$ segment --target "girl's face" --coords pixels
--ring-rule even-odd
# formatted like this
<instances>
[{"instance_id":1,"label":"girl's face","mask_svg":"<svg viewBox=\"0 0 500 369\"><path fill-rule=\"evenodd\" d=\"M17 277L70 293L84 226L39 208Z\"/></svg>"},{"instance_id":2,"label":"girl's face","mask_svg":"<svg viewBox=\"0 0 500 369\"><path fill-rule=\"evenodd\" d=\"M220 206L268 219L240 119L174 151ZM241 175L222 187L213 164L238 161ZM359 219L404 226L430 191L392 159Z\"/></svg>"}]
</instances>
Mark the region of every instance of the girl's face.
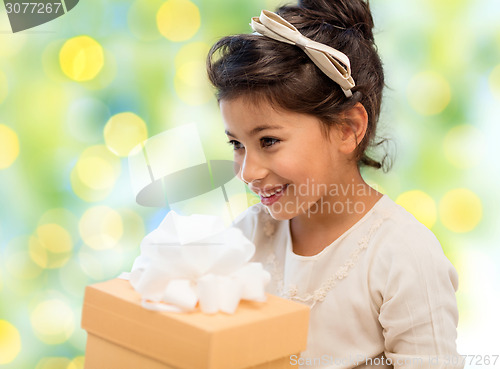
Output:
<instances>
[{"instance_id":1,"label":"girl's face","mask_svg":"<svg viewBox=\"0 0 500 369\"><path fill-rule=\"evenodd\" d=\"M339 130L334 128L330 129L329 138L325 136L321 121L314 116L281 110L276 110L267 102L253 104L243 97L230 100L221 100L220 106L229 142L233 146L235 162L239 165L238 178L245 182L253 192L260 196L261 201L268 209L273 218L283 220L307 213L313 204L335 200L331 187L341 185L350 173L349 167L354 166L342 149L342 142Z\"/></svg>"}]
</instances>

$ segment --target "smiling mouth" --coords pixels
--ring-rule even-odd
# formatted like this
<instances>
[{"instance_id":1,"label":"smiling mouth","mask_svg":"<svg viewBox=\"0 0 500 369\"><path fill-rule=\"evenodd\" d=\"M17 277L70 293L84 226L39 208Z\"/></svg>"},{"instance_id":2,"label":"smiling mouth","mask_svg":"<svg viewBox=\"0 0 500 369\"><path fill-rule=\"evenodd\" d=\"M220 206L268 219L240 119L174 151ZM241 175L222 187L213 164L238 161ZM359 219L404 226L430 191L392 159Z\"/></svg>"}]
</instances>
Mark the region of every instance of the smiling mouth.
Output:
<instances>
[{"instance_id":1,"label":"smiling mouth","mask_svg":"<svg viewBox=\"0 0 500 369\"><path fill-rule=\"evenodd\" d=\"M264 191L259 194L261 198L269 198L277 194L279 194L283 191L288 187L288 184L287 184L280 187L275 188L271 191L270 192Z\"/></svg>"}]
</instances>

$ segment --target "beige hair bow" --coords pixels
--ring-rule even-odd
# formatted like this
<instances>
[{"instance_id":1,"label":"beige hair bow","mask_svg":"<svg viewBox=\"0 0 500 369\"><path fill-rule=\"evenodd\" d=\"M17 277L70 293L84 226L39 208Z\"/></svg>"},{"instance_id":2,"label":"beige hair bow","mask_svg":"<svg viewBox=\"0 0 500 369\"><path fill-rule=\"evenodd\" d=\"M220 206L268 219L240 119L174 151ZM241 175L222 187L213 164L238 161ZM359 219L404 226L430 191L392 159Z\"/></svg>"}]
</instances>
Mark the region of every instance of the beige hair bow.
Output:
<instances>
[{"instance_id":1,"label":"beige hair bow","mask_svg":"<svg viewBox=\"0 0 500 369\"><path fill-rule=\"evenodd\" d=\"M324 73L341 87L347 98L352 96L351 89L356 85L351 75L350 64L349 58L342 52L324 44L311 40L303 35L291 24L277 14L267 10L262 10L260 17L253 17L250 24L254 31L262 35L273 39L300 47L321 70Z\"/></svg>"}]
</instances>

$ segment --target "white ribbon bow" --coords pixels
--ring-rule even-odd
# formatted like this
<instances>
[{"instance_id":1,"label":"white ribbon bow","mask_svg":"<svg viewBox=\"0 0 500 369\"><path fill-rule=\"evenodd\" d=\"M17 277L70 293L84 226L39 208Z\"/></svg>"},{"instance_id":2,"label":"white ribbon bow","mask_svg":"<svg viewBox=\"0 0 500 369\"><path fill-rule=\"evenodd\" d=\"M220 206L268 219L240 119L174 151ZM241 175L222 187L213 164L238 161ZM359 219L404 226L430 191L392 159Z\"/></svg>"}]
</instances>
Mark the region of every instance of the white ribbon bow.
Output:
<instances>
[{"instance_id":1,"label":"white ribbon bow","mask_svg":"<svg viewBox=\"0 0 500 369\"><path fill-rule=\"evenodd\" d=\"M146 236L141 244L141 255L135 260L131 273L122 273L121 277L129 280L134 289L142 295L142 306L151 310L172 311L180 312L193 310L198 302L202 311L206 313L215 313L219 311L234 313L241 299L260 301L266 301L265 286L269 281L270 276L260 263L249 262L255 251L255 247L243 234L239 229L233 227L225 228L222 218L208 215L181 216L171 210L157 229Z\"/></svg>"},{"instance_id":2,"label":"white ribbon bow","mask_svg":"<svg viewBox=\"0 0 500 369\"><path fill-rule=\"evenodd\" d=\"M352 96L351 89L356 85L351 75L350 64L349 58L343 53L327 45L311 40L303 35L291 24L277 14L267 10L262 10L260 17L253 17L250 24L253 30L264 36L293 45L299 46L320 69L324 73L341 87L347 97Z\"/></svg>"}]
</instances>

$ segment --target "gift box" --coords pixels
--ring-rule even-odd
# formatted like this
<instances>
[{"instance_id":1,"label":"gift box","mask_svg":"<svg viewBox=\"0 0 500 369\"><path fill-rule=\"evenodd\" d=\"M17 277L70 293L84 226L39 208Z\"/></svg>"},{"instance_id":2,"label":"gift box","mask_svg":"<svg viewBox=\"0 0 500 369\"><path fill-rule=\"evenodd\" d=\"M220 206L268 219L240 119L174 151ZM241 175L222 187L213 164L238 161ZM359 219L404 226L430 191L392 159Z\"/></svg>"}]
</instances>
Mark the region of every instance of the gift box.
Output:
<instances>
[{"instance_id":1,"label":"gift box","mask_svg":"<svg viewBox=\"0 0 500 369\"><path fill-rule=\"evenodd\" d=\"M242 301L234 314L205 314L199 311L188 313L160 312L148 310L142 307L140 294L135 291L127 280L116 279L86 287L82 316L82 327L88 334L85 361L85 369L241 369L245 368L260 369L291 368L290 355L298 354L306 348L309 308L304 305L271 295L267 295L267 302Z\"/></svg>"}]
</instances>

